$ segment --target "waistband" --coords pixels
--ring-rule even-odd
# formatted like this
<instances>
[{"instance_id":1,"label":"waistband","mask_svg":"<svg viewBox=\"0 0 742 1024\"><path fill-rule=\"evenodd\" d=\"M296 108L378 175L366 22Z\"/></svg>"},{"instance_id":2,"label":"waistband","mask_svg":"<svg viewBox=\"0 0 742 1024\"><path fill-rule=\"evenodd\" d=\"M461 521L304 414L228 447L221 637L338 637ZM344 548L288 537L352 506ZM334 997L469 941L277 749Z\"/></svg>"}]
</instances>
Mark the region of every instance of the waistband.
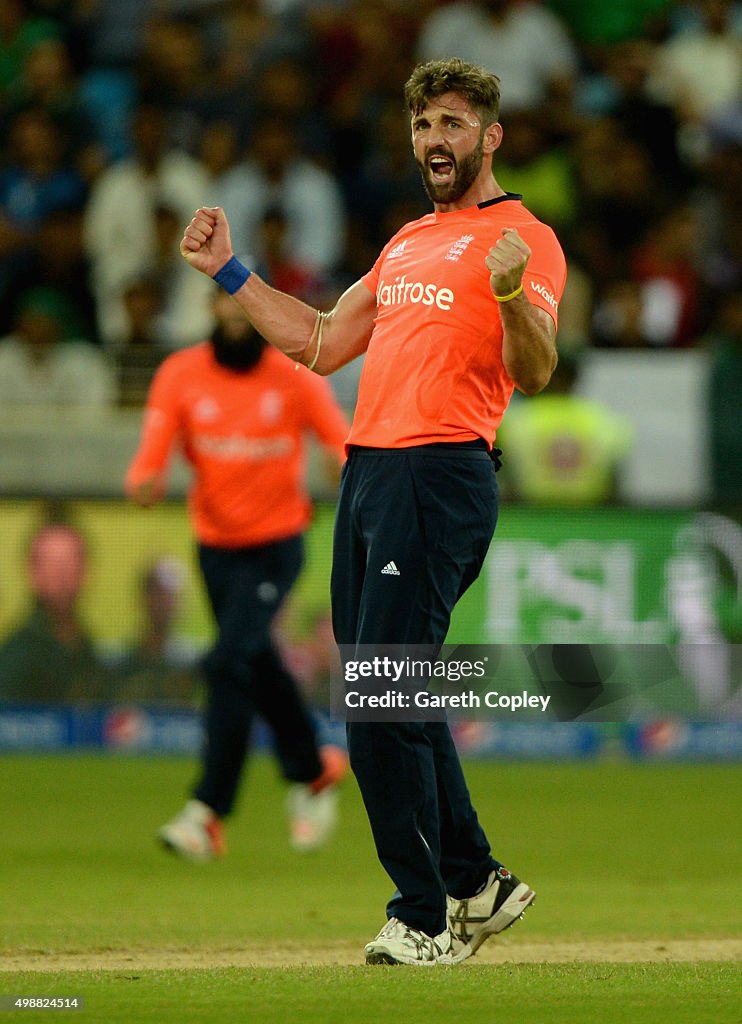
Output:
<instances>
[{"instance_id":1,"label":"waistband","mask_svg":"<svg viewBox=\"0 0 742 1024\"><path fill-rule=\"evenodd\" d=\"M487 443L484 439L480 438L475 440L456 442L434 442L406 447L388 448L369 447L352 444L348 446L348 456L354 455L371 456L385 456L403 454L472 458L491 457Z\"/></svg>"}]
</instances>

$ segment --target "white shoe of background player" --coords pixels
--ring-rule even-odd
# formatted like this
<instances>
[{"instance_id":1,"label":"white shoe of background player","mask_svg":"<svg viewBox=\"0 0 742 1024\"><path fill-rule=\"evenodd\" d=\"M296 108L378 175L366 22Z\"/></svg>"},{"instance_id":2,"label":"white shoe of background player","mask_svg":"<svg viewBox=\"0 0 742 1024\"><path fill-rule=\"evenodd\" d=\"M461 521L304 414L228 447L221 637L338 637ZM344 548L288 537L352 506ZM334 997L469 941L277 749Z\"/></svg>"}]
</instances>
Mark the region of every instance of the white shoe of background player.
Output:
<instances>
[{"instance_id":1,"label":"white shoe of background player","mask_svg":"<svg viewBox=\"0 0 742 1024\"><path fill-rule=\"evenodd\" d=\"M290 843L294 849L304 852L316 850L326 843L336 827L338 818L338 807L337 786L348 771L348 755L344 749L333 744L324 744L318 750L322 766L322 773L310 783L298 783L291 786L287 796L287 807L290 825Z\"/></svg>"},{"instance_id":2,"label":"white shoe of background player","mask_svg":"<svg viewBox=\"0 0 742 1024\"><path fill-rule=\"evenodd\" d=\"M223 823L210 807L199 800L191 799L177 816L163 826L157 833L158 839L169 850L186 859L196 862L205 862L223 856L226 851Z\"/></svg>"}]
</instances>

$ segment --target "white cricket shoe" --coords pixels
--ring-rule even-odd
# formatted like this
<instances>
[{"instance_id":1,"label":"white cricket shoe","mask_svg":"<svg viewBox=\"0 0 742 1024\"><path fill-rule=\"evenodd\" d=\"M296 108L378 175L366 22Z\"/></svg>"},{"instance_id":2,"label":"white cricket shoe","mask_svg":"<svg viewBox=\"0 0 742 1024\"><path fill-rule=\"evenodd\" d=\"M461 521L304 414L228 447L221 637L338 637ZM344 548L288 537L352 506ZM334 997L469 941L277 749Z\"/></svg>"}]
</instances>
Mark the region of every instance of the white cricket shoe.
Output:
<instances>
[{"instance_id":1,"label":"white cricket shoe","mask_svg":"<svg viewBox=\"0 0 742 1024\"><path fill-rule=\"evenodd\" d=\"M532 889L501 866L491 873L483 890L471 898L459 900L447 896L447 920L452 943L451 954L453 963L458 963L473 955L490 935L497 934L514 924L534 902L536 895Z\"/></svg>"},{"instance_id":2,"label":"white cricket shoe","mask_svg":"<svg viewBox=\"0 0 742 1024\"><path fill-rule=\"evenodd\" d=\"M380 964L396 964L430 966L440 963L454 963L450 953L451 936L448 930L434 938L408 925L392 916L373 941L365 945L366 963L375 965Z\"/></svg>"},{"instance_id":3,"label":"white cricket shoe","mask_svg":"<svg viewBox=\"0 0 742 1024\"><path fill-rule=\"evenodd\" d=\"M308 852L318 849L326 843L336 827L338 818L338 798L336 786L328 786L319 792L314 792L309 784L294 784L289 789L287 796L287 808L289 816L291 846L297 851Z\"/></svg>"},{"instance_id":4,"label":"white cricket shoe","mask_svg":"<svg viewBox=\"0 0 742 1024\"><path fill-rule=\"evenodd\" d=\"M287 806L290 822L290 843L294 849L304 852L315 850L325 844L336 827L338 818L338 807L337 786L347 773L349 765L348 753L336 744L323 744L318 751L322 769L320 775L309 783L298 783L291 786L287 795Z\"/></svg>"},{"instance_id":5,"label":"white cricket shoe","mask_svg":"<svg viewBox=\"0 0 742 1024\"><path fill-rule=\"evenodd\" d=\"M223 826L221 820L209 806L198 800L190 799L179 814L158 831L157 836L160 841L168 850L194 862L205 862L223 856L226 851Z\"/></svg>"}]
</instances>

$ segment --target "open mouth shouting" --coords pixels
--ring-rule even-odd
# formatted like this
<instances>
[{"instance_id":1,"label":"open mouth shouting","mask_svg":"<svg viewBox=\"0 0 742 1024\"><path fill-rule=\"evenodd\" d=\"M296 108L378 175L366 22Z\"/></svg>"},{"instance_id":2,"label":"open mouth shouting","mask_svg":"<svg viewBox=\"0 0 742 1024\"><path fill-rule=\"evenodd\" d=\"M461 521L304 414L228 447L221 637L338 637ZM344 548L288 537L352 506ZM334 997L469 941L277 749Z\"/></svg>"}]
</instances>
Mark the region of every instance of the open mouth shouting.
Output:
<instances>
[{"instance_id":1,"label":"open mouth shouting","mask_svg":"<svg viewBox=\"0 0 742 1024\"><path fill-rule=\"evenodd\" d=\"M469 152L456 156L446 149L437 147L428 152L423 160L418 159L418 165L428 197L436 204L449 204L457 202L470 189L482 167L483 152L481 142Z\"/></svg>"},{"instance_id":2,"label":"open mouth shouting","mask_svg":"<svg viewBox=\"0 0 742 1024\"><path fill-rule=\"evenodd\" d=\"M451 157L443 154L436 153L429 157L427 163L428 168L432 181L437 185L446 185L451 183L454 177L456 169L455 162Z\"/></svg>"}]
</instances>

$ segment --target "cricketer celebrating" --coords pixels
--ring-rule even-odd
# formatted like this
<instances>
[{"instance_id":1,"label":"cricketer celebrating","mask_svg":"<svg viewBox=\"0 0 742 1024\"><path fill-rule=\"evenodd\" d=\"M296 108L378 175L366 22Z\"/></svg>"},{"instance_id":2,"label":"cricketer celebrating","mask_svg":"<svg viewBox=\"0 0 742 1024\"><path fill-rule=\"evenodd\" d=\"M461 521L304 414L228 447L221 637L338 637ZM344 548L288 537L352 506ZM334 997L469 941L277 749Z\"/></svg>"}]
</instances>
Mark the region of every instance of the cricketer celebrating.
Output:
<instances>
[{"instance_id":1,"label":"cricketer celebrating","mask_svg":"<svg viewBox=\"0 0 742 1024\"><path fill-rule=\"evenodd\" d=\"M342 295L331 312L323 313L271 288L234 258L226 216L220 208L201 208L186 229L180 252L196 269L217 279L266 339L290 357L325 376L366 352L336 517L332 578L333 627L339 645L443 645L454 605L480 572L496 523L498 504L492 444L514 388L532 395L545 388L556 365L557 312L566 277L565 258L554 234L522 205L521 196L503 191L492 174L493 156L501 142L498 77L456 58L416 66L405 87L414 154L434 212L404 226L386 245L372 269ZM461 962L520 917L536 894L495 859L473 807L447 723L370 721L348 723L349 753L370 821L378 856L397 889L387 906L387 923L366 948L366 963L433 964Z\"/></svg>"}]
</instances>

